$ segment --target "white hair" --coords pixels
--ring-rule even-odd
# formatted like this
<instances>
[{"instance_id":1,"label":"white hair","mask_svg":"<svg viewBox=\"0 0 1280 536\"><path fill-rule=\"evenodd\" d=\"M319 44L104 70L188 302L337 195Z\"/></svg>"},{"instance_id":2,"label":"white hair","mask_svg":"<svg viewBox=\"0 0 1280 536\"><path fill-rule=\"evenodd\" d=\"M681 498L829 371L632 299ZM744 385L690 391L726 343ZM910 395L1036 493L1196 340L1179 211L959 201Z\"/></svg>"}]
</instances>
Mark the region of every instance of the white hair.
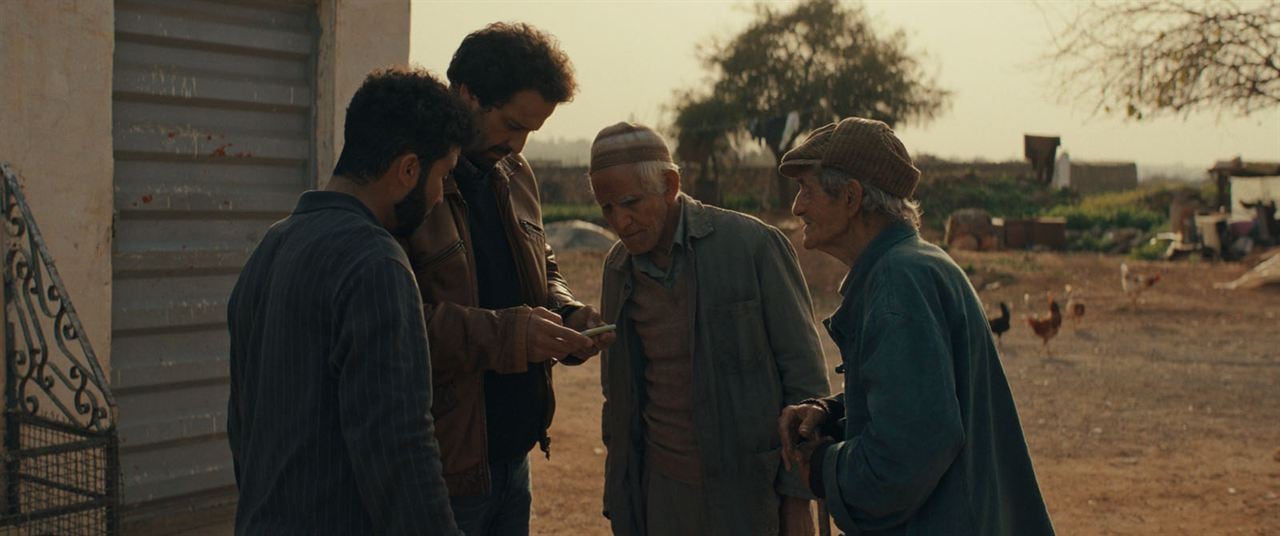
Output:
<instances>
[{"instance_id":1,"label":"white hair","mask_svg":"<svg viewBox=\"0 0 1280 536\"><path fill-rule=\"evenodd\" d=\"M863 189L863 195L861 206L862 210L871 213L879 212L893 220L907 223L919 230L921 219L921 211L918 201L896 197L843 171L831 168L821 167L817 175L817 180L825 192L832 197L838 196L850 181L857 181Z\"/></svg>"},{"instance_id":2,"label":"white hair","mask_svg":"<svg viewBox=\"0 0 1280 536\"><path fill-rule=\"evenodd\" d=\"M647 161L622 165L629 166L632 172L640 176L642 189L649 194L662 194L666 192L666 185L665 172L669 171L680 172L679 166L672 162L660 161ZM587 184L591 185L589 174Z\"/></svg>"}]
</instances>

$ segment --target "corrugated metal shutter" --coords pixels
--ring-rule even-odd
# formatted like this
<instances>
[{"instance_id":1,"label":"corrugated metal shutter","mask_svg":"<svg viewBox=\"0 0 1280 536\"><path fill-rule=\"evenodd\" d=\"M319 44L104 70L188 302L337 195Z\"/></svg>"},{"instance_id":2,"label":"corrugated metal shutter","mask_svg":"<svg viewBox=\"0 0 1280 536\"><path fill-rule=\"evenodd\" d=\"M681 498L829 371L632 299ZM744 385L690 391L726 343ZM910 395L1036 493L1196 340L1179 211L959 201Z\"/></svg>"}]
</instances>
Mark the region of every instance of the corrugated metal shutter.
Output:
<instances>
[{"instance_id":1,"label":"corrugated metal shutter","mask_svg":"<svg viewBox=\"0 0 1280 536\"><path fill-rule=\"evenodd\" d=\"M316 18L313 2L227 2L185 0L121 0L116 2L113 108L115 210L111 378L119 405L124 502L136 511L206 497L225 497L235 488L225 434L228 377L225 305L240 269L266 228L291 210L298 194L311 186Z\"/></svg>"}]
</instances>

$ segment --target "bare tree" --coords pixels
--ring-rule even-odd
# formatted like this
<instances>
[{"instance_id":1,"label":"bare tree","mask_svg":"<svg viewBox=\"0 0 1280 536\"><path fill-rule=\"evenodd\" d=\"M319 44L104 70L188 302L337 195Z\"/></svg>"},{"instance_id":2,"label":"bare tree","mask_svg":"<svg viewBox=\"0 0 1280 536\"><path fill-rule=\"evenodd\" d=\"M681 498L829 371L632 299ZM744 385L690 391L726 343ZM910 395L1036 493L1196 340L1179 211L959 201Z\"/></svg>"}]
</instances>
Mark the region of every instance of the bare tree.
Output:
<instances>
[{"instance_id":1,"label":"bare tree","mask_svg":"<svg viewBox=\"0 0 1280 536\"><path fill-rule=\"evenodd\" d=\"M1048 58L1051 66L1059 70L1064 95L1094 103L1099 112L1121 114L1134 119L1207 110L1229 111L1242 115L1280 105L1280 0L1231 1L1227 0L1132 0L1128 1L1096 1L1083 6L1054 32L1054 49Z\"/></svg>"}]
</instances>

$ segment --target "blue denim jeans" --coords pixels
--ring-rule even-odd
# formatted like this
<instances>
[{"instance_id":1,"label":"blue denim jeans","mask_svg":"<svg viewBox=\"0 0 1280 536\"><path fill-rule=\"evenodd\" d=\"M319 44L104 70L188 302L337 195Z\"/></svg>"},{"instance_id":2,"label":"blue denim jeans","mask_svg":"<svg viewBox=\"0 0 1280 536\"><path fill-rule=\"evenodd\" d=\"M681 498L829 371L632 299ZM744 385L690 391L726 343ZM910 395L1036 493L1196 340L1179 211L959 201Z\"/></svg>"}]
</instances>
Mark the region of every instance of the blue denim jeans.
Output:
<instances>
[{"instance_id":1,"label":"blue denim jeans","mask_svg":"<svg viewBox=\"0 0 1280 536\"><path fill-rule=\"evenodd\" d=\"M489 467L491 486L489 495L451 497L451 504L457 525L468 536L528 536L531 510L531 484L529 460L526 456L518 460L491 463Z\"/></svg>"}]
</instances>

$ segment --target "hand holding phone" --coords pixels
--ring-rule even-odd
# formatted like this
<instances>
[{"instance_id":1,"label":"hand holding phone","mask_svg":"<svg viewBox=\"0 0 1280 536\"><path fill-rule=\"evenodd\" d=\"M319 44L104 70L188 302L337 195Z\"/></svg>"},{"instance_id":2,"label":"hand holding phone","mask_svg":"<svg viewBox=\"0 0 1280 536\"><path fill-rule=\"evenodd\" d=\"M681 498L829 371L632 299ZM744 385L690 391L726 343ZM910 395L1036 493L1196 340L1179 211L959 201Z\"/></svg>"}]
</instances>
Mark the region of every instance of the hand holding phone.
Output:
<instances>
[{"instance_id":1,"label":"hand holding phone","mask_svg":"<svg viewBox=\"0 0 1280 536\"><path fill-rule=\"evenodd\" d=\"M612 332L616 330L616 324L606 324L584 330L579 332L582 335L588 337L592 337L606 333Z\"/></svg>"}]
</instances>

